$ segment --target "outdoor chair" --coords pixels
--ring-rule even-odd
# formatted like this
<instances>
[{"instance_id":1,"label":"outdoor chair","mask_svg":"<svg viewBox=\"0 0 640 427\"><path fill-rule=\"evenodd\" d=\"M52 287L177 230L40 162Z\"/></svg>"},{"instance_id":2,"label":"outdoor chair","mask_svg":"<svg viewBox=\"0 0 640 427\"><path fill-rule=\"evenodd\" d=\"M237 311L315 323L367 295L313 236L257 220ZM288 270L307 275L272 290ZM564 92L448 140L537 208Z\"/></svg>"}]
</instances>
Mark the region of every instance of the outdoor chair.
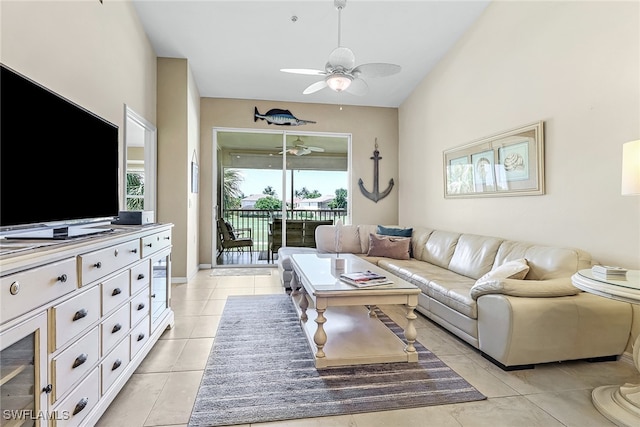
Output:
<instances>
[{"instance_id":1,"label":"outdoor chair","mask_svg":"<svg viewBox=\"0 0 640 427\"><path fill-rule=\"evenodd\" d=\"M234 229L233 226L222 218L219 218L217 222L219 249L218 257L223 253L225 249L229 250L235 248L241 251L248 247L252 258L253 241L251 235L251 228L241 229ZM249 233L249 237L242 237L242 233L247 232Z\"/></svg>"}]
</instances>

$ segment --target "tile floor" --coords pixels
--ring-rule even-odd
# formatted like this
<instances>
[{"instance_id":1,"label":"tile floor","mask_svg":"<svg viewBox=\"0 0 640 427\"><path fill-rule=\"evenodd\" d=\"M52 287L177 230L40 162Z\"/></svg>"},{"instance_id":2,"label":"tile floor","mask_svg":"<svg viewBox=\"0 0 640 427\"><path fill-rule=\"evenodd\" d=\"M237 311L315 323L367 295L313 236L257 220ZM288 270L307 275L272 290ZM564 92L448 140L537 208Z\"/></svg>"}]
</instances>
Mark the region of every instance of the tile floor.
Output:
<instances>
[{"instance_id":1,"label":"tile floor","mask_svg":"<svg viewBox=\"0 0 640 427\"><path fill-rule=\"evenodd\" d=\"M418 340L487 397L485 401L392 411L254 424L261 427L287 426L292 427L335 427L422 426L449 427L486 426L549 427L554 426L597 427L613 425L596 410L591 402L591 390L596 386L629 382L640 383L640 375L631 364L622 361L597 363L575 362L541 365L532 370L505 372L481 357L476 350L420 315L417 322ZM211 277L209 270L203 270L187 284L173 285L172 304L175 314L175 328L166 331L97 424L99 427L186 426L227 296L282 293L277 270L269 269L271 275ZM397 307L382 307L399 325L404 321L402 312Z\"/></svg>"}]
</instances>

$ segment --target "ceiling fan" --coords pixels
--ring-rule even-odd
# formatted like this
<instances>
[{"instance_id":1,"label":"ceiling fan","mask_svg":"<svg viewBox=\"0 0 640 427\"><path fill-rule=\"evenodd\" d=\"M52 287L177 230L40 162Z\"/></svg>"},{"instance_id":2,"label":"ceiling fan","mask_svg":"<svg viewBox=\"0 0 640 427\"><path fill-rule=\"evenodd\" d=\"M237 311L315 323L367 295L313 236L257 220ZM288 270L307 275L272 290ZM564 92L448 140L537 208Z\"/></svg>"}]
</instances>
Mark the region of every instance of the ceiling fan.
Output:
<instances>
[{"instance_id":1,"label":"ceiling fan","mask_svg":"<svg viewBox=\"0 0 640 427\"><path fill-rule=\"evenodd\" d=\"M286 153L298 156L306 155L315 152L325 152L324 148L317 147L304 145L302 140L298 137L294 142L293 140L294 147L289 147L284 151L277 153L281 155Z\"/></svg>"},{"instance_id":2,"label":"ceiling fan","mask_svg":"<svg viewBox=\"0 0 640 427\"><path fill-rule=\"evenodd\" d=\"M324 70L308 69L282 69L279 71L296 74L326 76L323 80L313 83L304 90L302 94L311 94L328 87L336 92L340 92L344 91L359 96L366 94L368 90L368 85L361 77L369 78L384 77L398 73L402 68L398 65L387 63L369 63L355 66L355 56L351 49L341 46L341 12L346 6L346 0L334 0L334 4L338 11L338 47L331 52Z\"/></svg>"}]
</instances>

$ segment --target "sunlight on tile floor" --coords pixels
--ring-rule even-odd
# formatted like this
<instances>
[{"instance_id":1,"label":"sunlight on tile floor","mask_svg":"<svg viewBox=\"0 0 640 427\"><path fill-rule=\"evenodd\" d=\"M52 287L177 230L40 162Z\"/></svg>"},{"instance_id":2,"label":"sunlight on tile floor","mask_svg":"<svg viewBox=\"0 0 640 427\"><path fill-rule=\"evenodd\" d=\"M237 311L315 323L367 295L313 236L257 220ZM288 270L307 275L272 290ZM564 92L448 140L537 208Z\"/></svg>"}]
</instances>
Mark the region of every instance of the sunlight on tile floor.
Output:
<instances>
[{"instance_id":1,"label":"sunlight on tile floor","mask_svg":"<svg viewBox=\"0 0 640 427\"><path fill-rule=\"evenodd\" d=\"M254 424L263 427L369 427L424 426L446 427L489 426L549 427L554 426L597 427L614 426L595 409L591 401L591 390L596 386L629 382L640 383L640 375L631 364L622 361L597 363L569 362L535 366L533 370L505 372L482 357L476 350L420 315L417 320L418 340L487 397L485 401L382 412ZM271 275L239 276L210 276L210 270L202 270L188 284L172 284L172 306L176 316L174 328L166 331L96 425L102 427L187 426L190 415L226 300L229 295L283 294L277 269L269 269ZM402 325L405 317L400 307L380 307L397 323Z\"/></svg>"}]
</instances>

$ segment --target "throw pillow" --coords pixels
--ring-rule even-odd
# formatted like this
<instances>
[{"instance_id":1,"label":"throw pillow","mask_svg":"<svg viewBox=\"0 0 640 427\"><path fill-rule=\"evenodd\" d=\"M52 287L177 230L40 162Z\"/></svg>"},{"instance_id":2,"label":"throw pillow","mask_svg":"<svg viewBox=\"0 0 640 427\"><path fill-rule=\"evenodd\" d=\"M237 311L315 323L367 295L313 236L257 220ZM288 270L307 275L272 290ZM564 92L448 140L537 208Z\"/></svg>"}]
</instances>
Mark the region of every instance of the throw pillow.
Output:
<instances>
[{"instance_id":1,"label":"throw pillow","mask_svg":"<svg viewBox=\"0 0 640 427\"><path fill-rule=\"evenodd\" d=\"M504 279L514 279L521 280L525 278L530 268L528 265L527 260L523 258L507 262L485 274L476 281L476 284L491 280Z\"/></svg>"},{"instance_id":2,"label":"throw pillow","mask_svg":"<svg viewBox=\"0 0 640 427\"><path fill-rule=\"evenodd\" d=\"M377 229L377 234L382 235L392 236L405 237L412 237L413 228L406 228L386 227L378 224Z\"/></svg>"},{"instance_id":3,"label":"throw pillow","mask_svg":"<svg viewBox=\"0 0 640 427\"><path fill-rule=\"evenodd\" d=\"M233 227L230 222L226 221L224 221L228 231L231 239L234 240L238 239L237 238L236 234Z\"/></svg>"},{"instance_id":4,"label":"throw pillow","mask_svg":"<svg viewBox=\"0 0 640 427\"><path fill-rule=\"evenodd\" d=\"M378 225L377 228L377 234L382 235L403 237L407 237L411 238L412 236L413 228L407 228L389 227ZM413 252L411 244L409 246L409 254L410 258L413 257Z\"/></svg>"},{"instance_id":5,"label":"throw pillow","mask_svg":"<svg viewBox=\"0 0 640 427\"><path fill-rule=\"evenodd\" d=\"M378 235L371 233L369 236L369 250L366 256L374 256L391 258L395 259L406 260L410 259L409 252L410 242L410 238Z\"/></svg>"}]
</instances>

